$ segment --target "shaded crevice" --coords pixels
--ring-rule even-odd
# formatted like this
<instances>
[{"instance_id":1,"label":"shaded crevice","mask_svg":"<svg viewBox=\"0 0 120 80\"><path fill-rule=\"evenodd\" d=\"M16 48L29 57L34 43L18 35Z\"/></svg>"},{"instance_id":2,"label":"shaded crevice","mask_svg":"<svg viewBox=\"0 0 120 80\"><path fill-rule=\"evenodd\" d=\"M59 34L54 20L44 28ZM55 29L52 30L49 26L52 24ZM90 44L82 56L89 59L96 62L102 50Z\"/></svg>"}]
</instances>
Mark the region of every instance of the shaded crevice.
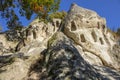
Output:
<instances>
[{"instance_id":1,"label":"shaded crevice","mask_svg":"<svg viewBox=\"0 0 120 80\"><path fill-rule=\"evenodd\" d=\"M99 39L102 46L104 43L101 37Z\"/></svg>"},{"instance_id":2,"label":"shaded crevice","mask_svg":"<svg viewBox=\"0 0 120 80\"><path fill-rule=\"evenodd\" d=\"M74 21L72 21L71 24L71 31L76 31L77 28Z\"/></svg>"},{"instance_id":3,"label":"shaded crevice","mask_svg":"<svg viewBox=\"0 0 120 80\"><path fill-rule=\"evenodd\" d=\"M93 38L94 42L97 42L97 36L94 30L91 34Z\"/></svg>"},{"instance_id":4,"label":"shaded crevice","mask_svg":"<svg viewBox=\"0 0 120 80\"><path fill-rule=\"evenodd\" d=\"M81 42L86 42L85 36L82 34L80 36Z\"/></svg>"},{"instance_id":5,"label":"shaded crevice","mask_svg":"<svg viewBox=\"0 0 120 80\"><path fill-rule=\"evenodd\" d=\"M97 22L97 28L100 29L100 24L101 23Z\"/></svg>"},{"instance_id":6,"label":"shaded crevice","mask_svg":"<svg viewBox=\"0 0 120 80\"><path fill-rule=\"evenodd\" d=\"M110 46L111 46L110 42L106 35L103 33L104 39L106 43Z\"/></svg>"},{"instance_id":7,"label":"shaded crevice","mask_svg":"<svg viewBox=\"0 0 120 80\"><path fill-rule=\"evenodd\" d=\"M59 21L56 21L56 27L59 27L59 23L60 25Z\"/></svg>"},{"instance_id":8,"label":"shaded crevice","mask_svg":"<svg viewBox=\"0 0 120 80\"><path fill-rule=\"evenodd\" d=\"M37 37L37 35L35 31L33 31L33 39L36 39Z\"/></svg>"}]
</instances>

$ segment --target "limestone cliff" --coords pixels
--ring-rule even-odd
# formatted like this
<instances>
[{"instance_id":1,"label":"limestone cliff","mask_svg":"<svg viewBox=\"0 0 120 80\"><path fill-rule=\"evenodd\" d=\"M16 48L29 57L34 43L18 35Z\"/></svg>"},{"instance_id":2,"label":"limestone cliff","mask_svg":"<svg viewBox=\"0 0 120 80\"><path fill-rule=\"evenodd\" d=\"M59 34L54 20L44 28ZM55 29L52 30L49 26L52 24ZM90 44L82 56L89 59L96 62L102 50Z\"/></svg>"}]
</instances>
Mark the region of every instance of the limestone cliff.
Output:
<instances>
[{"instance_id":1,"label":"limestone cliff","mask_svg":"<svg viewBox=\"0 0 120 80\"><path fill-rule=\"evenodd\" d=\"M77 48L81 47L82 48L80 52L81 53L83 53L84 60L85 58L89 63L94 64L104 65L109 66L116 68L119 68L119 65L115 64L115 62L116 61L112 60L112 56L110 56L109 51L110 50L112 49L114 44L115 44L115 40L113 36L110 32L109 33L106 26L106 22L105 19L100 17L96 12L82 8L78 6L75 4L74 3L71 7L71 8L65 20L63 28L64 28L63 31L65 34L66 35L70 38L75 42ZM94 55L94 59L93 57ZM97 62L96 60L97 58Z\"/></svg>"},{"instance_id":2,"label":"limestone cliff","mask_svg":"<svg viewBox=\"0 0 120 80\"><path fill-rule=\"evenodd\" d=\"M106 20L98 15L96 12L77 6L79 5L73 4L64 20L57 19L53 19L53 22L48 22L47 24L43 22L39 22L39 20L35 19L30 25L19 32L17 30L16 35L9 35L9 39L6 35L11 32L5 33L1 33L0 36L0 80L91 80L89 79L96 80L119 80L120 78L120 66L120 47L115 40L113 34L109 32L106 26ZM14 40L12 39L16 36L18 40Z\"/></svg>"}]
</instances>

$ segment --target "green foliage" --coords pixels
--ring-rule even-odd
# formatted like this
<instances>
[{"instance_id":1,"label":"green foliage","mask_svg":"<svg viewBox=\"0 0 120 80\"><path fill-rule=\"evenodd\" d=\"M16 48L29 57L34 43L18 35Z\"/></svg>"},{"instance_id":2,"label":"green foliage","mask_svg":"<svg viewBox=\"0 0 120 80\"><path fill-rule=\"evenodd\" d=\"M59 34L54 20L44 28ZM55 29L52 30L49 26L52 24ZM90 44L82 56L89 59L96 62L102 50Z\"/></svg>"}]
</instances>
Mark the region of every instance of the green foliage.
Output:
<instances>
[{"instance_id":1,"label":"green foliage","mask_svg":"<svg viewBox=\"0 0 120 80\"><path fill-rule=\"evenodd\" d=\"M107 31L110 32L116 39L117 35L116 32L115 32L112 30L108 28Z\"/></svg>"},{"instance_id":2,"label":"green foliage","mask_svg":"<svg viewBox=\"0 0 120 80\"><path fill-rule=\"evenodd\" d=\"M55 12L50 14L49 16L50 20L51 20L55 18L61 19L65 19L63 18L68 14L64 11L60 12Z\"/></svg>"},{"instance_id":3,"label":"green foliage","mask_svg":"<svg viewBox=\"0 0 120 80\"><path fill-rule=\"evenodd\" d=\"M112 30L108 28L108 32L109 32L116 38L120 37L120 28L117 29L117 31L114 31L112 28Z\"/></svg>"},{"instance_id":4,"label":"green foliage","mask_svg":"<svg viewBox=\"0 0 120 80\"><path fill-rule=\"evenodd\" d=\"M29 20L30 18L31 20L31 16L35 13L39 18L46 19L48 19L48 13L54 12L58 10L59 8L60 0L0 0L0 12L2 17L5 18L6 18L8 27L10 29L14 29L12 30L16 29L16 27L22 26L22 24L19 20L19 18L17 12L14 10L18 10L19 14L22 16L27 17L25 18Z\"/></svg>"},{"instance_id":5,"label":"green foliage","mask_svg":"<svg viewBox=\"0 0 120 80\"><path fill-rule=\"evenodd\" d=\"M120 28L118 28L117 31L117 35L119 35L120 37Z\"/></svg>"}]
</instances>

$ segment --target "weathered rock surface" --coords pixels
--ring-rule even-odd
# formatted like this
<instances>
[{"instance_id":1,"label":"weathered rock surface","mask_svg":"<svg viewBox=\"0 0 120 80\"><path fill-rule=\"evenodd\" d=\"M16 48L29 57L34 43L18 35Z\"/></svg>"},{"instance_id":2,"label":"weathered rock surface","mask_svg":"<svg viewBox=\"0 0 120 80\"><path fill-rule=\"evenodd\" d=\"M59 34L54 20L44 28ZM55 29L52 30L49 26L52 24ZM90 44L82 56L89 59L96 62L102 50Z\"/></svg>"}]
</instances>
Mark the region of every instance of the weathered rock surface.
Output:
<instances>
[{"instance_id":1,"label":"weathered rock surface","mask_svg":"<svg viewBox=\"0 0 120 80\"><path fill-rule=\"evenodd\" d=\"M59 19L53 19L53 23L48 22L48 23L45 24L44 22L39 22L39 20L37 19L33 21L27 29L26 32L27 37L26 35L27 40L32 41L36 40L39 41L44 41L45 39L49 39L50 36L54 34L57 30L61 22L61 20Z\"/></svg>"},{"instance_id":2,"label":"weathered rock surface","mask_svg":"<svg viewBox=\"0 0 120 80\"><path fill-rule=\"evenodd\" d=\"M6 33L2 33L0 36L0 38L3 38L0 41L1 41L0 48L0 52L1 50L0 54L3 54L1 55L0 56L0 80L23 80L27 75L31 64L33 64L37 59L41 57L40 54L43 50L47 48L47 39L48 41L50 37L57 31L58 27L56 27L56 25L59 26L61 22L62 21L58 19L54 19L53 23L50 23L46 24L43 22L38 22L37 19L33 21L28 28L24 28L21 32L17 32L18 35L17 36L12 36L10 33L9 37L11 37L11 39L13 39L13 37L14 37L15 37L13 40L7 40L6 35ZM14 48L15 52L16 51L18 52L13 53L9 51L10 47ZM16 43L13 42L15 41L16 37L17 37L21 38L19 39L21 40L16 40ZM7 50L7 53L5 53L5 50ZM17 75L19 76L16 76Z\"/></svg>"},{"instance_id":3,"label":"weathered rock surface","mask_svg":"<svg viewBox=\"0 0 120 80\"><path fill-rule=\"evenodd\" d=\"M23 40L20 41L16 48L16 51L19 51L23 46L28 45L32 43L37 42L41 43L45 45L48 45L46 44L48 39L55 33L60 25L61 21L60 19L53 19L53 22L43 23L45 22L39 22L39 19L35 19L32 23L30 23L29 27L24 30L23 30L22 34L23 32Z\"/></svg>"},{"instance_id":4,"label":"weathered rock surface","mask_svg":"<svg viewBox=\"0 0 120 80\"><path fill-rule=\"evenodd\" d=\"M115 44L112 49L112 51L111 49L109 53L110 55L114 61L114 62L116 65L117 67L118 65L118 69L120 72L120 66L119 68L120 64L120 45L119 44Z\"/></svg>"},{"instance_id":5,"label":"weathered rock surface","mask_svg":"<svg viewBox=\"0 0 120 80\"><path fill-rule=\"evenodd\" d=\"M6 33L0 33L0 55L3 54L12 52L18 43L18 42L11 41L7 40L6 35Z\"/></svg>"},{"instance_id":6,"label":"weathered rock surface","mask_svg":"<svg viewBox=\"0 0 120 80\"><path fill-rule=\"evenodd\" d=\"M78 50L80 46L82 48L81 53L85 53L83 55L84 59L86 59L89 63L93 64L97 64L101 65L102 64L104 65L113 67L117 69L118 68L120 67L116 65L118 64L115 64L113 59L112 58L109 54L108 50L110 50L113 46L115 44L113 35L109 32L108 31L106 27L106 23L105 19L100 17L96 12L86 9L82 8L75 4L74 3L71 7L70 11L68 13L67 17L65 19L63 32L70 38L72 38L72 39L75 43L76 45L77 43ZM97 63L96 61L97 59Z\"/></svg>"},{"instance_id":7,"label":"weathered rock surface","mask_svg":"<svg viewBox=\"0 0 120 80\"><path fill-rule=\"evenodd\" d=\"M39 54L42 52L43 48L41 48L40 46L35 48L30 48L26 53L26 54L22 52L22 49L21 52L16 52L18 53L11 54L0 56L0 80L25 80L23 79L27 77L27 76L31 65L36 62L36 60L40 59L42 56Z\"/></svg>"},{"instance_id":8,"label":"weathered rock surface","mask_svg":"<svg viewBox=\"0 0 120 80\"><path fill-rule=\"evenodd\" d=\"M97 80L118 80L120 78L120 74L117 72L111 69L106 67L102 68L99 68L99 66L95 66L95 67L86 62L82 57L76 48L75 48L70 39L69 39L61 32L57 32L59 33L55 33L52 38L48 41L48 48L42 53L43 57L43 58L38 60L37 62L32 65L27 79L30 80L90 80L88 79ZM105 70L107 71L104 71Z\"/></svg>"}]
</instances>

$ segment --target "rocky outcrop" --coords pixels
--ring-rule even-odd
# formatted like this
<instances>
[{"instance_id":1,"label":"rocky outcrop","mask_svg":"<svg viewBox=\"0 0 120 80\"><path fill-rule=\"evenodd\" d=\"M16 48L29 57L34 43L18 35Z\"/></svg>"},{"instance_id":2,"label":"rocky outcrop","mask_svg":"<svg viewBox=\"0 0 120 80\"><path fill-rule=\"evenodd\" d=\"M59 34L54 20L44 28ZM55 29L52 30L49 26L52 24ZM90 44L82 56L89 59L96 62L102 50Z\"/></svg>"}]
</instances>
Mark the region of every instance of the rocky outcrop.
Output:
<instances>
[{"instance_id":1,"label":"rocky outcrop","mask_svg":"<svg viewBox=\"0 0 120 80\"><path fill-rule=\"evenodd\" d=\"M66 35L74 41L78 48L78 50L80 46L81 47L84 59L86 59L89 63L93 64L97 64L101 65L102 63L102 65L111 66L115 68L118 68L117 64L114 64L114 60L112 60L110 55L107 53L109 53L108 50L109 50L113 47L114 43L115 45L114 38L111 33L109 33L106 26L106 22L104 18L102 18L98 15L97 14L96 12L77 6L79 5L73 4L71 7L71 8L68 13L67 17L65 18L64 27L63 31L65 34ZM97 62L95 62L96 60L97 58ZM93 57L94 55L94 59Z\"/></svg>"},{"instance_id":2,"label":"rocky outcrop","mask_svg":"<svg viewBox=\"0 0 120 80\"><path fill-rule=\"evenodd\" d=\"M36 61L42 57L43 56L39 54L44 50L44 47L42 45L38 47L34 47L29 45L29 46L26 47L20 51L13 54L12 52L10 55L10 53L6 55L5 54L1 56L0 57L0 80L24 80L24 78L26 78L28 74L30 68L32 64L36 62ZM30 48L31 47L33 48Z\"/></svg>"},{"instance_id":3,"label":"rocky outcrop","mask_svg":"<svg viewBox=\"0 0 120 80\"><path fill-rule=\"evenodd\" d=\"M113 50L109 50L109 53L112 58L113 59L115 64L117 65L115 66L120 66L120 45L119 44L115 44L112 49ZM120 67L118 67L119 72L120 71Z\"/></svg>"},{"instance_id":4,"label":"rocky outcrop","mask_svg":"<svg viewBox=\"0 0 120 80\"><path fill-rule=\"evenodd\" d=\"M119 80L120 76L120 74L116 71L106 67L95 66L88 63L84 60L79 52L75 47L72 40L71 40L61 32L57 32L50 38L48 42L47 49L43 49L39 47L41 46L29 48L29 50L26 49L20 50L26 53L19 52L15 54L9 55L5 55L0 57L0 79L3 80L42 80L71 80L82 79L86 80L91 79L98 80L96 79L105 80L111 80L111 79L115 80Z\"/></svg>"},{"instance_id":5,"label":"rocky outcrop","mask_svg":"<svg viewBox=\"0 0 120 80\"><path fill-rule=\"evenodd\" d=\"M0 54L3 54L1 55L0 56L0 79L3 80L23 80L27 75L29 71L30 66L38 59L42 57L41 56L40 53L45 49L47 48L47 42L49 39L57 30L61 22L62 21L58 19L54 19L53 23L47 23L36 21L39 19L35 19L29 26L29 27L21 29L23 30L19 32L18 30L17 35L17 36L15 37L11 34L7 35L10 32L8 32L2 33L0 36L2 38L0 46ZM14 50L14 54L10 51L10 47L11 45ZM16 40L17 37L19 37L19 40ZM10 40L6 39L9 37L10 37ZM21 75L17 76L15 76L19 74ZM7 53L4 51L7 50ZM13 36L15 38L13 40ZM6 35L8 36L7 38ZM58 27L56 27L57 25ZM7 76L9 77L6 77Z\"/></svg>"},{"instance_id":6,"label":"rocky outcrop","mask_svg":"<svg viewBox=\"0 0 120 80\"><path fill-rule=\"evenodd\" d=\"M22 28L21 31L15 30L17 31L7 31L3 33L0 33L0 42L2 45L3 46L2 49L5 49L3 50L2 51L0 47L0 54L1 54L12 51L13 52L20 51L20 49L34 42L38 42L41 43L41 41L44 45L48 45L46 44L48 39L56 32L59 27L61 23L61 19L53 19L53 21L51 22L45 23L41 21L40 23L39 20L40 19L36 19L34 20L30 23L28 27Z\"/></svg>"},{"instance_id":7,"label":"rocky outcrop","mask_svg":"<svg viewBox=\"0 0 120 80\"><path fill-rule=\"evenodd\" d=\"M26 37L28 41L35 41L33 40L41 41L41 42L45 40L46 38L49 39L49 37L53 35L57 30L61 22L61 20L59 19L53 19L53 23L49 22L48 23L40 22L39 21L37 18L36 20L34 20L26 30Z\"/></svg>"},{"instance_id":8,"label":"rocky outcrop","mask_svg":"<svg viewBox=\"0 0 120 80\"><path fill-rule=\"evenodd\" d=\"M30 71L28 75L28 80L86 80L91 79L96 80L100 79L101 80L119 79L120 77L116 77L116 76L120 76L117 72L111 70L111 69L104 67L105 70L109 70L107 71L102 71L103 69L101 68L100 70L99 66L92 66L83 59L81 55L78 51L74 46L70 39L68 39L62 32L58 32L53 35L53 36L48 42L48 48L42 53L43 57L44 58L40 59L31 66ZM111 76L110 75L108 76L109 71L111 71L111 74L115 73L115 75Z\"/></svg>"},{"instance_id":9,"label":"rocky outcrop","mask_svg":"<svg viewBox=\"0 0 120 80\"><path fill-rule=\"evenodd\" d=\"M19 43L16 48L16 51L18 51L23 47L26 45L30 44L34 42L38 42L41 43L41 41L44 45L48 45L46 44L48 39L56 32L61 23L61 20L59 19L53 19L53 22L43 23L45 22L40 22L39 19L35 19L31 24L30 22L30 25L25 29L21 32L23 37L21 41Z\"/></svg>"},{"instance_id":10,"label":"rocky outcrop","mask_svg":"<svg viewBox=\"0 0 120 80\"><path fill-rule=\"evenodd\" d=\"M62 25L60 19L53 19L53 22L49 22L47 23L41 22L40 23L38 19L36 19L26 28L22 29L22 31L16 33L17 37L19 37L19 40L15 41L12 38L16 36L10 34L9 37L11 37L9 41L6 37L6 33L4 33L0 34L0 52L1 56L0 54L0 80L90 80L88 79L97 80L119 80L120 78L120 72L118 72L120 69L120 57L119 52L120 54L120 48L118 44L117 46L114 37L109 31L106 26L106 22L105 19L100 17L96 12L86 9L80 7L75 4L73 4L70 9L67 16L66 15L65 20L62 21ZM10 51L10 46L13 51L14 52ZM7 50L7 52L4 51Z\"/></svg>"},{"instance_id":11,"label":"rocky outcrop","mask_svg":"<svg viewBox=\"0 0 120 80\"><path fill-rule=\"evenodd\" d=\"M4 33L0 33L0 55L9 53L14 51L14 49L18 43L19 42L13 41L9 41L6 36L6 32Z\"/></svg>"}]
</instances>

